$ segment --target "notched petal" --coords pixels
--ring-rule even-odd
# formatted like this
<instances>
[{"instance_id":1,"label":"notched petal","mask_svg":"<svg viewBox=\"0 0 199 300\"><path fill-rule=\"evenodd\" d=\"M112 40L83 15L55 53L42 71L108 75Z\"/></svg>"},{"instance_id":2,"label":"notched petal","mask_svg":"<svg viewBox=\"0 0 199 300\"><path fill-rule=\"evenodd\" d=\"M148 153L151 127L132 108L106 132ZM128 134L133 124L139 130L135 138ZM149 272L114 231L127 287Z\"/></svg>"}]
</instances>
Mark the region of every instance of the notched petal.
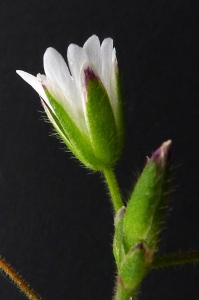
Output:
<instances>
[{"instance_id":1,"label":"notched petal","mask_svg":"<svg viewBox=\"0 0 199 300\"><path fill-rule=\"evenodd\" d=\"M69 96L70 96L68 87L72 85L72 79L68 69L68 67L65 61L58 51L54 50L56 49L49 47L51 48L47 48L46 52L45 52L43 60L44 62L44 67L45 73L48 79L53 82Z\"/></svg>"},{"instance_id":2,"label":"notched petal","mask_svg":"<svg viewBox=\"0 0 199 300\"><path fill-rule=\"evenodd\" d=\"M36 92L46 101L48 102L48 100L44 90L41 83L38 79L38 78L26 72L19 70L16 71L18 75L30 85L31 85Z\"/></svg>"}]
</instances>

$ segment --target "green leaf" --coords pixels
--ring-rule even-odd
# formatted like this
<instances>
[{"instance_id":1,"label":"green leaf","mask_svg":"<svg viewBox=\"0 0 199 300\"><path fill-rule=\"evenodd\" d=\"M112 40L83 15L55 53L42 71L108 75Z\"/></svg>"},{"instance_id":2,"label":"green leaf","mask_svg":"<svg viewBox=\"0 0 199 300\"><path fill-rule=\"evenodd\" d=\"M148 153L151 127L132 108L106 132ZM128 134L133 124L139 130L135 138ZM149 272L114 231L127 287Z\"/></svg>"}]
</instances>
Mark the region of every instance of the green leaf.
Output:
<instances>
[{"instance_id":1,"label":"green leaf","mask_svg":"<svg viewBox=\"0 0 199 300\"><path fill-rule=\"evenodd\" d=\"M127 289L135 290L138 287L142 280L145 276L148 270L147 252L142 242L138 242L125 256L125 257L122 262L120 267L119 274L122 280L124 287Z\"/></svg>"}]
</instances>

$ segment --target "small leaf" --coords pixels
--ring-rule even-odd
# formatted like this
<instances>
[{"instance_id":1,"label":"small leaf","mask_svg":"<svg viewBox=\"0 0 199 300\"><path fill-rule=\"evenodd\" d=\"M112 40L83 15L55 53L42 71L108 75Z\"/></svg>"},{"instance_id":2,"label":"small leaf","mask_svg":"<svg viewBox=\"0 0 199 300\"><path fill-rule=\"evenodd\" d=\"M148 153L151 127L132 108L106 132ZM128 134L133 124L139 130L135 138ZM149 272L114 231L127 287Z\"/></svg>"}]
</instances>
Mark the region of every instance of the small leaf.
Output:
<instances>
[{"instance_id":1,"label":"small leaf","mask_svg":"<svg viewBox=\"0 0 199 300\"><path fill-rule=\"evenodd\" d=\"M128 289L135 290L139 285L146 274L148 269L147 253L145 248L142 242L138 242L125 256L125 257L120 266L119 275L121 277L123 284L127 290Z\"/></svg>"},{"instance_id":2,"label":"small leaf","mask_svg":"<svg viewBox=\"0 0 199 300\"><path fill-rule=\"evenodd\" d=\"M118 270L120 268L120 264L123 259L125 254L124 250L123 241L123 226L124 216L126 209L125 207L122 207L117 213L115 217L114 223L115 227L115 232L113 242L113 252L117 266Z\"/></svg>"}]
</instances>

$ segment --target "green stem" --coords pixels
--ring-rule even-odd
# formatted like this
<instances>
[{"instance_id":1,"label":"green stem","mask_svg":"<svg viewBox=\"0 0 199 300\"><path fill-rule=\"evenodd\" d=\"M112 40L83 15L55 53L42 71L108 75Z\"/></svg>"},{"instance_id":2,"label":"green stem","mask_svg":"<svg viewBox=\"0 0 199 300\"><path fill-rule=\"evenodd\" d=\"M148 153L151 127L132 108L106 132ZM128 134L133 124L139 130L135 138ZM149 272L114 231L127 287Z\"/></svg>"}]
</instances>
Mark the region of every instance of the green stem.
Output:
<instances>
[{"instance_id":1,"label":"green stem","mask_svg":"<svg viewBox=\"0 0 199 300\"><path fill-rule=\"evenodd\" d=\"M154 258L154 260L152 264L152 268L159 268L172 265L188 263L199 262L199 251L190 251L192 252L182 253L172 254L168 255L158 256Z\"/></svg>"},{"instance_id":2,"label":"green stem","mask_svg":"<svg viewBox=\"0 0 199 300\"><path fill-rule=\"evenodd\" d=\"M116 177L112 169L105 169L104 171L103 169L104 176L108 186L109 190L113 205L115 212L115 213L123 206L124 206L121 195L119 187L117 181Z\"/></svg>"},{"instance_id":3,"label":"green stem","mask_svg":"<svg viewBox=\"0 0 199 300\"><path fill-rule=\"evenodd\" d=\"M137 289L133 291L129 289L126 289L123 285L121 281L118 276L115 290L114 300L136 300Z\"/></svg>"}]
</instances>

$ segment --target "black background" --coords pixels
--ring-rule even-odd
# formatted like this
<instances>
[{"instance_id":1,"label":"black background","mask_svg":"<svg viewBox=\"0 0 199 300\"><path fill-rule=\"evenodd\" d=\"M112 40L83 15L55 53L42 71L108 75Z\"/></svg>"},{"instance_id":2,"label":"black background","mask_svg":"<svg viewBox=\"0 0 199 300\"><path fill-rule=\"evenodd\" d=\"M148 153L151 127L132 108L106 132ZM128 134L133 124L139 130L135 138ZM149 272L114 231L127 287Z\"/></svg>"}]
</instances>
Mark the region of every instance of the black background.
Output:
<instances>
[{"instance_id":1,"label":"black background","mask_svg":"<svg viewBox=\"0 0 199 300\"><path fill-rule=\"evenodd\" d=\"M107 37L113 37L123 82L127 136L124 154L116 170L125 200L128 196L147 157L165 140L173 139L173 171L172 192L170 198L170 210L167 218L160 245L160 253L164 253L195 249L199 249L199 123L199 8L198 1L161 0L155 1L140 0L128 1L89 1L64 0L56 1L20 1L2 0L0 6L0 253L35 289L45 300L60 300L64 299L77 300L111 300L115 269L111 249L113 229L112 222L112 209L107 192L100 174L94 174L83 168L71 156L57 139L49 136L53 128L42 120L44 115L37 94L15 74L15 70L20 69L35 74L43 72L42 57L47 47L51 46L57 49L65 58L68 45L72 42L82 46L86 39L94 33L98 35L101 41ZM140 300L199 299L199 268L196 264L177 267L172 267L151 272L142 283ZM0 274L0 300L26 299L9 280Z\"/></svg>"}]
</instances>

